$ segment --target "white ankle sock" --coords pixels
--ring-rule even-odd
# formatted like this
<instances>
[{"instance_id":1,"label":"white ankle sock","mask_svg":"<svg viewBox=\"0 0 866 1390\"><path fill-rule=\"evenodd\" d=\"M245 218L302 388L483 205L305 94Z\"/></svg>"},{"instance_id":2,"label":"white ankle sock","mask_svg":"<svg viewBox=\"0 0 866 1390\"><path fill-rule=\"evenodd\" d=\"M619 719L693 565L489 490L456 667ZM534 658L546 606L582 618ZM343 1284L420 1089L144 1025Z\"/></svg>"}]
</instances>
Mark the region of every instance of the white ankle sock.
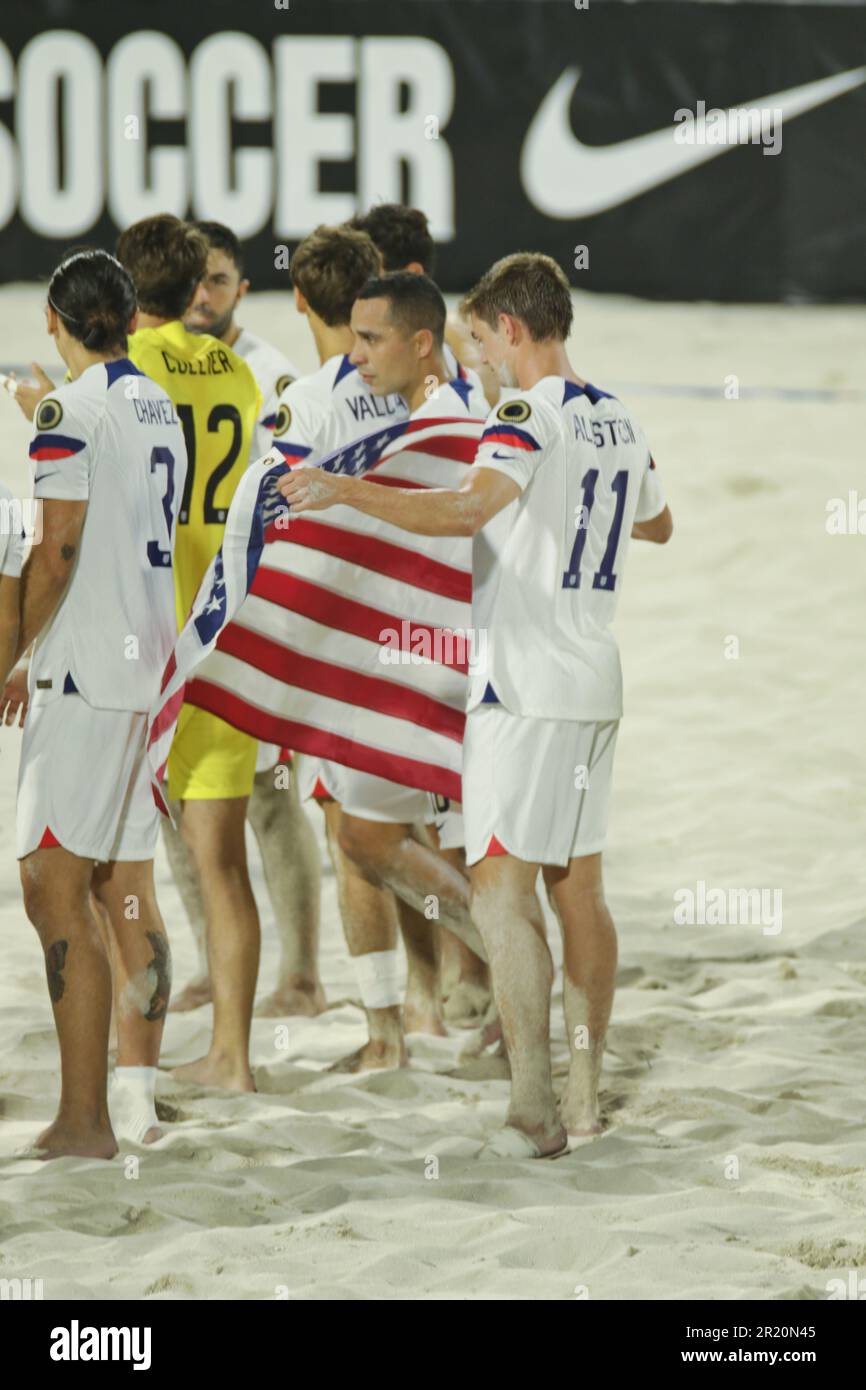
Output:
<instances>
[{"instance_id":1,"label":"white ankle sock","mask_svg":"<svg viewBox=\"0 0 866 1390\"><path fill-rule=\"evenodd\" d=\"M110 1116L115 1135L140 1143L149 1129L160 1125L155 1108L155 1087L157 1071L156 1066L115 1066L109 1097Z\"/></svg>"}]
</instances>

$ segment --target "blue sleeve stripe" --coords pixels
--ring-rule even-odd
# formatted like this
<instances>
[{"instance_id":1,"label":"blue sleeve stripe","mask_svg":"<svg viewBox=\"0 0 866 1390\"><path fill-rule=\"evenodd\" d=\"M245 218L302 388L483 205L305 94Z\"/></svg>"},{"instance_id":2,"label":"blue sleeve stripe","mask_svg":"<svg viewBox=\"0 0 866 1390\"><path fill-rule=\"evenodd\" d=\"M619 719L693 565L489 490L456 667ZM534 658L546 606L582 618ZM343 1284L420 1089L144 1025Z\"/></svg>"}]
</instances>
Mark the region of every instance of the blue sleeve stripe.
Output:
<instances>
[{"instance_id":1,"label":"blue sleeve stripe","mask_svg":"<svg viewBox=\"0 0 866 1390\"><path fill-rule=\"evenodd\" d=\"M520 429L514 425L505 422L489 427L483 432L480 443L482 445L489 442L527 449L538 450L540 446L537 440L526 431Z\"/></svg>"},{"instance_id":2,"label":"blue sleeve stripe","mask_svg":"<svg viewBox=\"0 0 866 1390\"><path fill-rule=\"evenodd\" d=\"M79 452L86 447L85 442L69 436L50 433L39 433L34 438L29 447L30 457L36 460L63 458L68 457Z\"/></svg>"}]
</instances>

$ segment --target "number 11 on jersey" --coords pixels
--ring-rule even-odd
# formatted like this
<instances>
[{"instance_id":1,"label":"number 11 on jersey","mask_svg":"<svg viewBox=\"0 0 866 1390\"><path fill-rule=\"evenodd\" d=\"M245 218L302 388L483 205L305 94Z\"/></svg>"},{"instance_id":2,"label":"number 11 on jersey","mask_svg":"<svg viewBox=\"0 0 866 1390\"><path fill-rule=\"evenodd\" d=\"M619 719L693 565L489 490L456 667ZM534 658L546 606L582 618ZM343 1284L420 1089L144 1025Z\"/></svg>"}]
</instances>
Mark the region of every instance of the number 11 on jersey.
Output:
<instances>
[{"instance_id":1,"label":"number 11 on jersey","mask_svg":"<svg viewBox=\"0 0 866 1390\"><path fill-rule=\"evenodd\" d=\"M628 485L628 470L620 470L615 474L611 484L611 490L616 496L616 506L604 554L599 568L593 576L593 588L613 592L617 578L613 568L620 538ZM572 549L568 568L564 571L562 587L568 589L580 589L580 567L589 527L591 513L596 499L595 495L599 474L599 469L588 469L581 481L584 499L580 512L577 534Z\"/></svg>"}]
</instances>

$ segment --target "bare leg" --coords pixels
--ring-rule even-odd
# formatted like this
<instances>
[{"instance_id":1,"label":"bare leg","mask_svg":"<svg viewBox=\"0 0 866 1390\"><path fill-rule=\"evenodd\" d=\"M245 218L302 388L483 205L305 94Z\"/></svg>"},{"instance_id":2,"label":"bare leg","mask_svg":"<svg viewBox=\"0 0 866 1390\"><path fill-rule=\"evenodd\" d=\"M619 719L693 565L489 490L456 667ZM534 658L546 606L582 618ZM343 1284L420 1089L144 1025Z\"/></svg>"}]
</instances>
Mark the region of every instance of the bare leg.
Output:
<instances>
[{"instance_id":1,"label":"bare leg","mask_svg":"<svg viewBox=\"0 0 866 1390\"><path fill-rule=\"evenodd\" d=\"M439 935L442 1012L445 1021L455 1027L470 1028L479 1026L488 1010L491 997L488 967L458 938L445 929ZM464 850L459 848L438 850L444 859L468 879Z\"/></svg>"},{"instance_id":2,"label":"bare leg","mask_svg":"<svg viewBox=\"0 0 866 1390\"><path fill-rule=\"evenodd\" d=\"M282 763L257 775L247 813L260 851L280 946L280 961L275 991L261 1001L256 1010L257 1016L316 1015L327 1006L318 970L321 864L315 834L299 798L294 774Z\"/></svg>"},{"instance_id":3,"label":"bare leg","mask_svg":"<svg viewBox=\"0 0 866 1390\"><path fill-rule=\"evenodd\" d=\"M484 944L469 912L469 891L467 881L428 843L422 843L411 826L370 821L344 813L340 818L339 835L340 847L365 873L369 880L387 887L425 919L445 926L467 944L476 955L486 960Z\"/></svg>"},{"instance_id":4,"label":"bare leg","mask_svg":"<svg viewBox=\"0 0 866 1390\"><path fill-rule=\"evenodd\" d=\"M61 1097L56 1119L35 1141L44 1158L72 1155L109 1159L118 1151L109 1120L107 1104L108 1035L111 1006L111 977L108 959L89 900L93 864L60 848L37 850L21 861L20 869L26 915L37 930L45 956L48 985L59 1041L61 1061Z\"/></svg>"},{"instance_id":5,"label":"bare leg","mask_svg":"<svg viewBox=\"0 0 866 1390\"><path fill-rule=\"evenodd\" d=\"M562 1099L562 1119L570 1136L585 1136L602 1132L598 1103L598 1091L606 1034L613 1002L617 956L617 939L613 920L605 902L602 879L601 853L570 860L567 869L548 867L543 871L551 904L559 920L563 941L563 1002L570 1053L569 1077Z\"/></svg>"},{"instance_id":6,"label":"bare leg","mask_svg":"<svg viewBox=\"0 0 866 1390\"><path fill-rule=\"evenodd\" d=\"M472 909L487 946L493 990L511 1067L511 1096L506 1125L531 1137L542 1154L559 1152L567 1138L559 1118L552 1086L550 1042L550 997L554 971L535 887L539 867L506 855L484 859L472 867Z\"/></svg>"},{"instance_id":7,"label":"bare leg","mask_svg":"<svg viewBox=\"0 0 866 1390\"><path fill-rule=\"evenodd\" d=\"M156 899L153 875L153 860L115 862L97 867L94 877L94 892L107 914L112 942L111 957L118 1036L117 1068L157 1068L171 986L171 954L168 939ZM141 1142L150 1143L161 1137L163 1131L157 1126L149 1126L140 1136Z\"/></svg>"},{"instance_id":8,"label":"bare leg","mask_svg":"<svg viewBox=\"0 0 866 1390\"><path fill-rule=\"evenodd\" d=\"M436 1036L446 1036L439 996L439 942L451 933L431 931L431 922L406 903L397 899L397 907L400 929L408 961L408 974L403 1014L405 1033L424 1033Z\"/></svg>"},{"instance_id":9,"label":"bare leg","mask_svg":"<svg viewBox=\"0 0 866 1390\"><path fill-rule=\"evenodd\" d=\"M92 889L90 902L95 921L112 970L112 980L114 977L114 964L112 956L111 935L111 923L105 908ZM112 1004L109 1033L109 1051L117 1049L117 1025L115 1013L114 998L112 996Z\"/></svg>"},{"instance_id":10,"label":"bare leg","mask_svg":"<svg viewBox=\"0 0 866 1390\"><path fill-rule=\"evenodd\" d=\"M368 880L357 866L342 851L339 844L339 828L342 816L340 805L333 800L322 802L328 831L328 842L337 881L338 898L344 932L352 958L395 949L397 936L397 909L393 894ZM408 1066L404 1040L401 1007L396 1003L383 1008L365 1008L369 1035L368 1041L361 1049L336 1063L331 1070L350 1072Z\"/></svg>"},{"instance_id":11,"label":"bare leg","mask_svg":"<svg viewBox=\"0 0 866 1390\"><path fill-rule=\"evenodd\" d=\"M202 888L208 931L208 953L214 1005L213 1038L207 1056L173 1070L177 1079L238 1090L256 1089L249 1063L249 1041L260 950L260 932L258 915L247 868L244 834L247 797L209 800L188 800L183 803L182 832L191 851Z\"/></svg>"},{"instance_id":12,"label":"bare leg","mask_svg":"<svg viewBox=\"0 0 866 1390\"><path fill-rule=\"evenodd\" d=\"M170 1012L185 1012L211 1002L212 997L208 966L205 911L194 861L180 831L174 827L168 817L161 817L163 839L173 879L181 898L192 932L198 955L198 963L194 978L171 1000ZM180 805L176 802L173 807L180 816Z\"/></svg>"}]
</instances>

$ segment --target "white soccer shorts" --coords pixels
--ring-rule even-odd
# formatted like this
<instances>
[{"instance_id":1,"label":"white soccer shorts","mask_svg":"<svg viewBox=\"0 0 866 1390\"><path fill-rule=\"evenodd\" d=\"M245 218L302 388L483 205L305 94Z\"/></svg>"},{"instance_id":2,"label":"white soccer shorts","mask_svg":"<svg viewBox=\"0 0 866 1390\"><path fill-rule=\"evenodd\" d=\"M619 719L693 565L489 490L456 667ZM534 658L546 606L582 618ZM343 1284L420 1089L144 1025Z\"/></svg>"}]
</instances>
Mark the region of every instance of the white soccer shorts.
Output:
<instances>
[{"instance_id":1,"label":"white soccer shorts","mask_svg":"<svg viewBox=\"0 0 866 1390\"><path fill-rule=\"evenodd\" d=\"M429 793L406 787L368 773L305 755L297 758L299 794L302 800L320 795L323 790L337 802L346 813L371 821L396 824L429 824L437 820L436 798Z\"/></svg>"},{"instance_id":2,"label":"white soccer shorts","mask_svg":"<svg viewBox=\"0 0 866 1390\"><path fill-rule=\"evenodd\" d=\"M464 741L463 802L467 858L470 865L492 853L508 853L524 861L565 867L571 858L588 856L604 849L618 721L584 722L527 718L511 713L498 704L481 704L468 713Z\"/></svg>"},{"instance_id":3,"label":"white soccer shorts","mask_svg":"<svg viewBox=\"0 0 866 1390\"><path fill-rule=\"evenodd\" d=\"M465 830L461 803L437 795L434 799L436 810L435 826L437 831L440 850L447 850L465 847Z\"/></svg>"},{"instance_id":4,"label":"white soccer shorts","mask_svg":"<svg viewBox=\"0 0 866 1390\"><path fill-rule=\"evenodd\" d=\"M48 702L31 701L25 723L19 771L17 815L17 858L22 858L38 848L57 845L83 858L99 862L153 859L158 835L159 814L153 796L145 750L146 714L93 708L78 694L64 694Z\"/></svg>"}]
</instances>

